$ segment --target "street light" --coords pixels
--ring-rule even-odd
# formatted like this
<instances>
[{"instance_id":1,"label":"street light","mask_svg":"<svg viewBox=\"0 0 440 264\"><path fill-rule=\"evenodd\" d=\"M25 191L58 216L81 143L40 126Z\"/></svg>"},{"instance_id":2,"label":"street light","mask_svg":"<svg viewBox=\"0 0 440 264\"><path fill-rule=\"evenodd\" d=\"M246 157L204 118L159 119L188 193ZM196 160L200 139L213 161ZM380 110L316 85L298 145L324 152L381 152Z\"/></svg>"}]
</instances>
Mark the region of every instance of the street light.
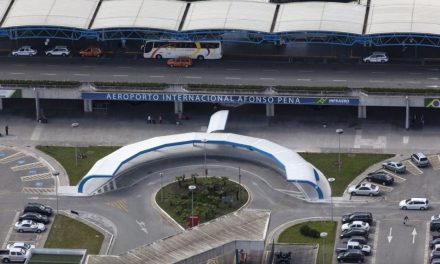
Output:
<instances>
[{"instance_id":1,"label":"street light","mask_svg":"<svg viewBox=\"0 0 440 264\"><path fill-rule=\"evenodd\" d=\"M204 144L204 166L205 176L206 178L208 173L207 168L207 158L206 147L207 139L203 139L202 141Z\"/></svg>"},{"instance_id":2,"label":"street light","mask_svg":"<svg viewBox=\"0 0 440 264\"><path fill-rule=\"evenodd\" d=\"M163 174L161 171L160 175L161 185L161 191L160 189L161 193L161 202L163 202Z\"/></svg>"},{"instance_id":3,"label":"street light","mask_svg":"<svg viewBox=\"0 0 440 264\"><path fill-rule=\"evenodd\" d=\"M333 181L334 183L335 179L336 178L329 178L327 179L330 185L330 193L331 209L331 220L333 223L333 208L332 193L332 188L331 186Z\"/></svg>"},{"instance_id":4,"label":"street light","mask_svg":"<svg viewBox=\"0 0 440 264\"><path fill-rule=\"evenodd\" d=\"M340 141L341 134L345 133L343 129L336 129L336 133L338 134L338 170L340 173L341 165L341 158Z\"/></svg>"},{"instance_id":5,"label":"street light","mask_svg":"<svg viewBox=\"0 0 440 264\"><path fill-rule=\"evenodd\" d=\"M77 168L78 158L78 150L76 142L75 144L75 165ZM71 126L73 129L78 127L79 125L79 123L75 123L77 122L73 123L72 122Z\"/></svg>"},{"instance_id":6,"label":"street light","mask_svg":"<svg viewBox=\"0 0 440 264\"><path fill-rule=\"evenodd\" d=\"M189 185L188 188L191 192L192 193L191 208L191 216L193 216L193 195L195 188L196 190L196 185Z\"/></svg>"},{"instance_id":7,"label":"street light","mask_svg":"<svg viewBox=\"0 0 440 264\"><path fill-rule=\"evenodd\" d=\"M322 264L324 264L325 260L325 253L324 249L326 240L324 239L327 237L328 233L326 232L321 232L320 235L321 239L322 237L324 241L323 243L322 254Z\"/></svg>"},{"instance_id":8,"label":"street light","mask_svg":"<svg viewBox=\"0 0 440 264\"><path fill-rule=\"evenodd\" d=\"M59 204L58 194L58 190L59 172L57 171L53 171L52 174L55 178L55 183L56 199L56 214L58 214Z\"/></svg>"}]
</instances>

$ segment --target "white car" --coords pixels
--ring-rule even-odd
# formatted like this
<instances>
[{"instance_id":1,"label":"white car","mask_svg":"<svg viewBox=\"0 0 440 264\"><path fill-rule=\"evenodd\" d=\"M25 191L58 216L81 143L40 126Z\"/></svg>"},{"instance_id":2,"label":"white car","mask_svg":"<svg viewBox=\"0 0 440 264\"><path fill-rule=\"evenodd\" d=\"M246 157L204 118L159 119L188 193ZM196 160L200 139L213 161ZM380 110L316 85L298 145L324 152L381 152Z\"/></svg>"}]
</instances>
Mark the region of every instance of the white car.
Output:
<instances>
[{"instance_id":1,"label":"white car","mask_svg":"<svg viewBox=\"0 0 440 264\"><path fill-rule=\"evenodd\" d=\"M33 245L29 243L20 242L16 242L12 244L8 244L6 248L8 249L15 248L21 248L27 251L33 248L35 248L35 245Z\"/></svg>"},{"instance_id":2,"label":"white car","mask_svg":"<svg viewBox=\"0 0 440 264\"><path fill-rule=\"evenodd\" d=\"M50 49L45 51L45 54L48 56L69 56L70 54L70 50L65 46L56 46Z\"/></svg>"},{"instance_id":3,"label":"white car","mask_svg":"<svg viewBox=\"0 0 440 264\"><path fill-rule=\"evenodd\" d=\"M33 232L40 233L44 231L45 231L46 228L44 224L40 223L37 223L31 220L23 220L15 223L15 230L16 230L21 233L22 232Z\"/></svg>"},{"instance_id":4,"label":"white car","mask_svg":"<svg viewBox=\"0 0 440 264\"><path fill-rule=\"evenodd\" d=\"M385 52L374 52L369 56L364 58L363 61L366 63L385 63L389 61L389 59Z\"/></svg>"},{"instance_id":5,"label":"white car","mask_svg":"<svg viewBox=\"0 0 440 264\"><path fill-rule=\"evenodd\" d=\"M440 218L440 214L436 214L438 215L434 215L431 217L431 221L438 220Z\"/></svg>"},{"instance_id":6,"label":"white car","mask_svg":"<svg viewBox=\"0 0 440 264\"><path fill-rule=\"evenodd\" d=\"M364 229L368 231L369 231L370 227L368 223L361 221L354 221L350 223L346 223L341 226L342 231L349 229L355 228Z\"/></svg>"},{"instance_id":7,"label":"white car","mask_svg":"<svg viewBox=\"0 0 440 264\"><path fill-rule=\"evenodd\" d=\"M33 56L37 54L37 50L32 48L33 47L27 46L22 46L22 47L16 50L12 51L12 55L15 56Z\"/></svg>"},{"instance_id":8,"label":"white car","mask_svg":"<svg viewBox=\"0 0 440 264\"><path fill-rule=\"evenodd\" d=\"M377 185L368 183L360 183L360 184L352 186L349 187L348 192L349 194L354 195L366 195L371 196L378 195L379 193L379 188Z\"/></svg>"},{"instance_id":9,"label":"white car","mask_svg":"<svg viewBox=\"0 0 440 264\"><path fill-rule=\"evenodd\" d=\"M427 198L411 198L409 199L400 201L399 205L400 209L405 210L409 209L414 210L424 210L428 209L429 205L429 202Z\"/></svg>"}]
</instances>

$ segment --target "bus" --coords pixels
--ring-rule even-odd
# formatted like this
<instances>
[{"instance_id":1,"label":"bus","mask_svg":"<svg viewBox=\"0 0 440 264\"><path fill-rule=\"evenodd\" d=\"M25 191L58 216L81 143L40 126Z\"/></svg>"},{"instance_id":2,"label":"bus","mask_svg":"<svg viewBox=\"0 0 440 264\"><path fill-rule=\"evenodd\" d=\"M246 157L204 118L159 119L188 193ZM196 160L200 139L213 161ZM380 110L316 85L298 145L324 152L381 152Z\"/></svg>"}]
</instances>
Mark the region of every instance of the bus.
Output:
<instances>
[{"instance_id":1,"label":"bus","mask_svg":"<svg viewBox=\"0 0 440 264\"><path fill-rule=\"evenodd\" d=\"M198 41L194 42L190 41L146 41L142 47L144 54L144 58L153 58L158 59L167 58L186 57L190 57L193 59L201 60L208 59L221 59L222 55L222 49L220 41Z\"/></svg>"}]
</instances>

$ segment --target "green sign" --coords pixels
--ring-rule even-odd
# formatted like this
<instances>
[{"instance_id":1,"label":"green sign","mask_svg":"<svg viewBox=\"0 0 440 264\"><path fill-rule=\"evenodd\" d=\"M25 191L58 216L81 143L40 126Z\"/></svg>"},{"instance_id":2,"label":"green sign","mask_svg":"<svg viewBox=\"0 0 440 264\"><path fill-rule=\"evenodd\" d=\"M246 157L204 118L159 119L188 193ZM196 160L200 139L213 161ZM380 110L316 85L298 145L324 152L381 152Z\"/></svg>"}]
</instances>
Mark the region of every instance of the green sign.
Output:
<instances>
[{"instance_id":1,"label":"green sign","mask_svg":"<svg viewBox=\"0 0 440 264\"><path fill-rule=\"evenodd\" d=\"M440 98L425 98L425 107L430 108L440 108Z\"/></svg>"},{"instance_id":2,"label":"green sign","mask_svg":"<svg viewBox=\"0 0 440 264\"><path fill-rule=\"evenodd\" d=\"M0 90L0 98L21 98L21 90Z\"/></svg>"}]
</instances>

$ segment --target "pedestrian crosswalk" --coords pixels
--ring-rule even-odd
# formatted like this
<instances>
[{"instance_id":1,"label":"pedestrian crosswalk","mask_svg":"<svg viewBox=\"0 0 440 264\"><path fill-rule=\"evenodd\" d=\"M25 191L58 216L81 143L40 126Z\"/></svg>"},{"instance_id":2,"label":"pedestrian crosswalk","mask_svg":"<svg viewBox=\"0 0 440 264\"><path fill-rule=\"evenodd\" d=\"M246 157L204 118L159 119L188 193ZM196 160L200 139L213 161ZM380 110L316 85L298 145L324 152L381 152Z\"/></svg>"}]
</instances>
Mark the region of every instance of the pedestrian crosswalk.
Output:
<instances>
[{"instance_id":1,"label":"pedestrian crosswalk","mask_svg":"<svg viewBox=\"0 0 440 264\"><path fill-rule=\"evenodd\" d=\"M406 166L407 171L414 175L418 175L423 174L423 171L417 167L414 163L409 160L405 160L401 162Z\"/></svg>"},{"instance_id":2,"label":"pedestrian crosswalk","mask_svg":"<svg viewBox=\"0 0 440 264\"><path fill-rule=\"evenodd\" d=\"M26 164L20 165L18 165L11 167L11 170L15 172L17 171L26 170L32 169L45 167L45 166L42 162L38 161L39 162L34 162Z\"/></svg>"},{"instance_id":3,"label":"pedestrian crosswalk","mask_svg":"<svg viewBox=\"0 0 440 264\"><path fill-rule=\"evenodd\" d=\"M24 158L26 155L24 153L20 152L16 152L16 153L10 155L1 159L0 158L0 163L4 164L18 160Z\"/></svg>"},{"instance_id":4,"label":"pedestrian crosswalk","mask_svg":"<svg viewBox=\"0 0 440 264\"><path fill-rule=\"evenodd\" d=\"M42 174L29 175L20 177L21 181L23 182L34 181L39 180L52 179L53 177L51 173L40 173Z\"/></svg>"},{"instance_id":5,"label":"pedestrian crosswalk","mask_svg":"<svg viewBox=\"0 0 440 264\"><path fill-rule=\"evenodd\" d=\"M54 194L55 192L55 188L45 188L27 187L23 187L22 191L23 193L36 194Z\"/></svg>"},{"instance_id":6,"label":"pedestrian crosswalk","mask_svg":"<svg viewBox=\"0 0 440 264\"><path fill-rule=\"evenodd\" d=\"M125 212L128 212L128 203L126 199L119 199L121 200L117 200L110 202L106 203L107 206L119 209Z\"/></svg>"},{"instance_id":7,"label":"pedestrian crosswalk","mask_svg":"<svg viewBox=\"0 0 440 264\"><path fill-rule=\"evenodd\" d=\"M432 155L428 156L428 159L431 165L434 170L439 170L440 168L440 157L437 153L436 155Z\"/></svg>"}]
</instances>

